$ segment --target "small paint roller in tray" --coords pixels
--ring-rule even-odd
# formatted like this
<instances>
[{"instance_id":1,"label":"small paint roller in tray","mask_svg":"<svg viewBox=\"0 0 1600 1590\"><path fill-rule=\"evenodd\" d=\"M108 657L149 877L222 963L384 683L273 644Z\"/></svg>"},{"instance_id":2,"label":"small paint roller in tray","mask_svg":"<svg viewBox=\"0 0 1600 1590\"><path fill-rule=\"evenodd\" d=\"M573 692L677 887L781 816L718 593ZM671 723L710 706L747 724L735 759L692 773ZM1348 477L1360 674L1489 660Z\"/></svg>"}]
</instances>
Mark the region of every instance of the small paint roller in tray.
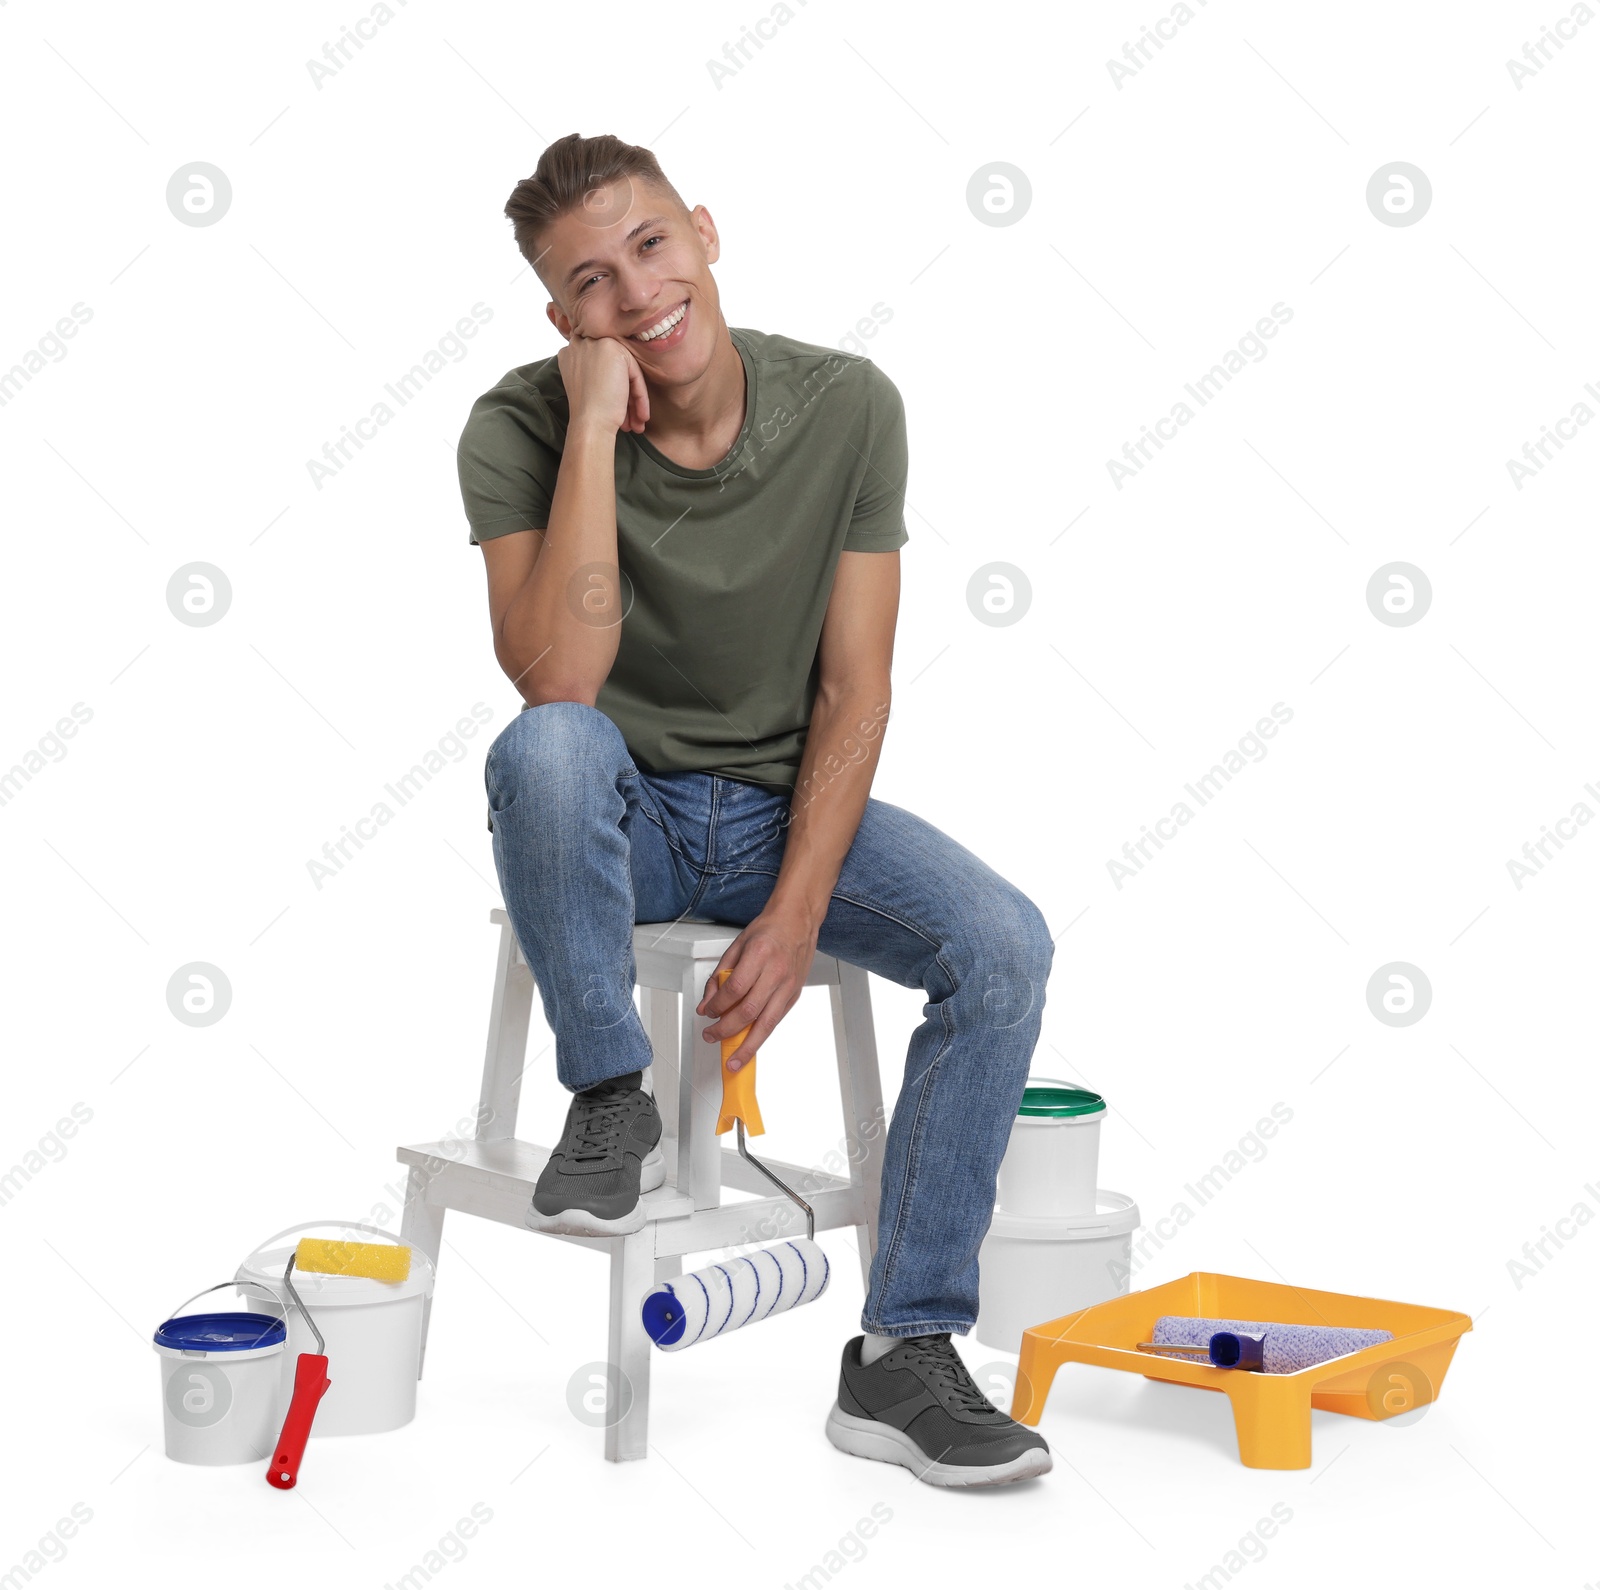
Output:
<instances>
[{"instance_id":1,"label":"small paint roller in tray","mask_svg":"<svg viewBox=\"0 0 1600 1590\"><path fill-rule=\"evenodd\" d=\"M1251 1370L1272 1374L1291 1374L1394 1338L1388 1330L1256 1322L1163 1315L1156 1320L1151 1340L1138 1343L1138 1351L1208 1363L1221 1368Z\"/></svg>"}]
</instances>

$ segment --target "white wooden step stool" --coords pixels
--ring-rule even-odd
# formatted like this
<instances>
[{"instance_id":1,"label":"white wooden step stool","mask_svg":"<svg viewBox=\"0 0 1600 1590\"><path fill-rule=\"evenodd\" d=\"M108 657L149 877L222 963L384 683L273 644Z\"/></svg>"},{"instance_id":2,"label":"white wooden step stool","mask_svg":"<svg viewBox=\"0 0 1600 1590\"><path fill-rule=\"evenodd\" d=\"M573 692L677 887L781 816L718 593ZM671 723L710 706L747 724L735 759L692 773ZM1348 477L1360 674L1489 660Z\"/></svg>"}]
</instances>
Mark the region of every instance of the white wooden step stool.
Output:
<instances>
[{"instance_id":1,"label":"white wooden step stool","mask_svg":"<svg viewBox=\"0 0 1600 1590\"><path fill-rule=\"evenodd\" d=\"M805 1233L805 1215L781 1194L722 1204L723 1188L768 1195L771 1184L716 1136L722 1092L720 1046L699 1036L712 1019L695 1011L710 976L740 928L687 917L672 923L637 923L633 940L641 1014L654 1054L650 1074L662 1119L667 1181L643 1197L647 1221L638 1232L620 1237L556 1237L610 1254L609 1397L628 1387L620 1418L608 1407L604 1455L615 1462L647 1455L648 1390L653 1347L642 1326L639 1301L657 1283L682 1273L684 1255ZM500 933L476 1137L398 1147L396 1157L410 1168L401 1235L438 1263L446 1209L483 1216L521 1229L549 1149L514 1136L535 985L505 909L489 912ZM814 958L805 984L827 986L830 994L849 1174L845 1177L758 1156L812 1204L817 1232L854 1225L865 1287L875 1247L885 1129L867 970L819 952ZM423 1354L431 1311L431 1297L423 1315ZM681 1058L692 1056L684 1088Z\"/></svg>"}]
</instances>

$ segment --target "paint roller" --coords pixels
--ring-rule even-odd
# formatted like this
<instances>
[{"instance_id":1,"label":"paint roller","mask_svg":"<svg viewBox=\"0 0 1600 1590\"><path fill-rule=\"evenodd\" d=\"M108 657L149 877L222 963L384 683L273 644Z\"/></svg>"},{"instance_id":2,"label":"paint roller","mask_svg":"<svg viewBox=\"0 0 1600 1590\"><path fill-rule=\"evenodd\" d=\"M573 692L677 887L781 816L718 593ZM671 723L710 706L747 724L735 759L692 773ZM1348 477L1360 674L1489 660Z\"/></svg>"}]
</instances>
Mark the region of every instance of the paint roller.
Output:
<instances>
[{"instance_id":1,"label":"paint roller","mask_svg":"<svg viewBox=\"0 0 1600 1590\"><path fill-rule=\"evenodd\" d=\"M738 1153L805 1213L808 1234L661 1283L644 1296L641 1305L642 1324L654 1345L664 1351L678 1351L816 1300L827 1288L831 1269L826 1254L815 1241L815 1217L811 1206L748 1150L744 1135L765 1133L755 1093L756 1061L753 1055L737 1071L729 1072L726 1063L751 1028L721 1040L723 1096L717 1127L718 1136L735 1127ZM719 986L732 973L718 969Z\"/></svg>"},{"instance_id":2,"label":"paint roller","mask_svg":"<svg viewBox=\"0 0 1600 1590\"><path fill-rule=\"evenodd\" d=\"M411 1252L409 1245L393 1246L302 1237L284 1267L284 1287L316 1342L317 1353L299 1353L291 1398L266 1477L276 1489L294 1489L318 1405L332 1384L327 1374L329 1362L324 1337L290 1278L297 1265L301 1271L346 1276L360 1276L390 1282L404 1281L409 1275Z\"/></svg>"},{"instance_id":3,"label":"paint roller","mask_svg":"<svg viewBox=\"0 0 1600 1590\"><path fill-rule=\"evenodd\" d=\"M1257 1322L1161 1315L1153 1325L1152 1340L1138 1343L1138 1351L1188 1358L1223 1368L1260 1371L1270 1374L1291 1374L1394 1338L1388 1330Z\"/></svg>"}]
</instances>

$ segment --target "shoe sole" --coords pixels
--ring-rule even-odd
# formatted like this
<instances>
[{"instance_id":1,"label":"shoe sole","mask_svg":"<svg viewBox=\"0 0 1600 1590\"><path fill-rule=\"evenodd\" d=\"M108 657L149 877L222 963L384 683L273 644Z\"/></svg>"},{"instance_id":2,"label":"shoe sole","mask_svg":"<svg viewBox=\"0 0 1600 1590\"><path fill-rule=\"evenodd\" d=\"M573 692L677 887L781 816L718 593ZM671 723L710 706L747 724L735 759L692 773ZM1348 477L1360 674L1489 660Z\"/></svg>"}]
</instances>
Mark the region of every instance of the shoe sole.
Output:
<instances>
[{"instance_id":1,"label":"shoe sole","mask_svg":"<svg viewBox=\"0 0 1600 1590\"><path fill-rule=\"evenodd\" d=\"M631 1234L641 1229L645 1222L642 1194L661 1188L665 1181L665 1162L658 1143L641 1162L641 1199L628 1214L607 1220L579 1207L573 1207L551 1215L543 1215L536 1210L531 1201L524 1217L524 1224L530 1230L550 1234L588 1236L610 1236Z\"/></svg>"},{"instance_id":2,"label":"shoe sole","mask_svg":"<svg viewBox=\"0 0 1600 1590\"><path fill-rule=\"evenodd\" d=\"M830 1443L843 1452L866 1459L894 1463L911 1470L918 1479L935 1486L958 1488L1005 1484L1042 1475L1052 1469L1052 1457L1046 1448L1031 1448L1005 1464L979 1466L947 1464L930 1460L909 1435L881 1422L846 1414L836 1402L828 1415L825 1432Z\"/></svg>"}]
</instances>

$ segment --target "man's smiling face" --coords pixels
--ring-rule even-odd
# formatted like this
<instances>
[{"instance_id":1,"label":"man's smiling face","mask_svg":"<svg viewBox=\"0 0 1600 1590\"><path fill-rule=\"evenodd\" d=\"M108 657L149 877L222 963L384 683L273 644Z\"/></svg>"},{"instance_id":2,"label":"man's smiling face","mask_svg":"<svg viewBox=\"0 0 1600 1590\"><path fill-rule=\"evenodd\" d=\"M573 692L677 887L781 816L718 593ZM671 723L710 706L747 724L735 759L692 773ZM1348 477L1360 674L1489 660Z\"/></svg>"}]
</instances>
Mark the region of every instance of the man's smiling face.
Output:
<instances>
[{"instance_id":1,"label":"man's smiling face","mask_svg":"<svg viewBox=\"0 0 1600 1590\"><path fill-rule=\"evenodd\" d=\"M720 253L714 224L702 205L689 214L674 196L640 180L625 178L587 193L582 206L550 223L539 238L538 274L553 296L547 314L562 336L614 337L625 342L650 385L674 385L700 376L713 358L720 320L720 300L709 268Z\"/></svg>"}]
</instances>

